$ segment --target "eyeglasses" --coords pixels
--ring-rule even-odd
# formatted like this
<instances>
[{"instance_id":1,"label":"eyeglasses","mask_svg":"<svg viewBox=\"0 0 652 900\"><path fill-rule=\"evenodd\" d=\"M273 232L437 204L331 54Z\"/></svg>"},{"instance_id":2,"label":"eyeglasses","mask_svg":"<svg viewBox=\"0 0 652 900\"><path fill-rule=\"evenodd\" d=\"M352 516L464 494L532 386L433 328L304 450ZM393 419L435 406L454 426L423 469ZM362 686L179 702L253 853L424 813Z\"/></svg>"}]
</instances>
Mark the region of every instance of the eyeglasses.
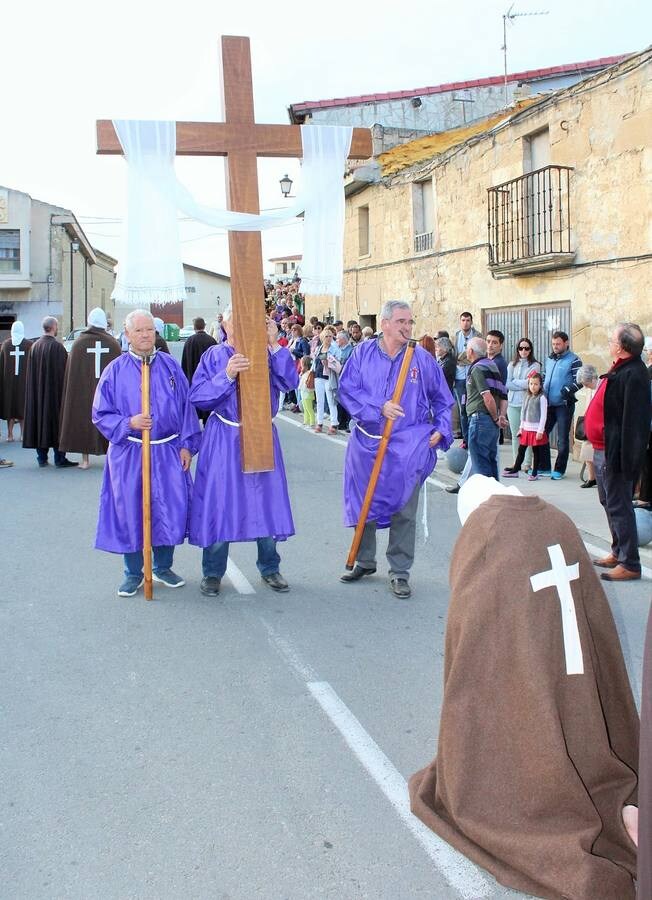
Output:
<instances>
[{"instance_id":1,"label":"eyeglasses","mask_svg":"<svg viewBox=\"0 0 652 900\"><path fill-rule=\"evenodd\" d=\"M521 345L517 347L519 351L528 351L528 352L532 349L528 346L526 345Z\"/></svg>"}]
</instances>

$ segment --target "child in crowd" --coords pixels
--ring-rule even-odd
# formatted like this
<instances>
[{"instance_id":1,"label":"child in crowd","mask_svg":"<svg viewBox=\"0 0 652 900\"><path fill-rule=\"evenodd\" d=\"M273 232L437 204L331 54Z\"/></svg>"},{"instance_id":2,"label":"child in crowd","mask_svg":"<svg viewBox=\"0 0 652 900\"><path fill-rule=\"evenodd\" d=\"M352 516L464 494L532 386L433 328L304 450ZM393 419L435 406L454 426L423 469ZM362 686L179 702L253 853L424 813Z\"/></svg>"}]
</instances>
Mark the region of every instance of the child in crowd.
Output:
<instances>
[{"instance_id":1,"label":"child in crowd","mask_svg":"<svg viewBox=\"0 0 652 900\"><path fill-rule=\"evenodd\" d=\"M528 385L526 395L523 402L520 426L518 431L519 439L519 447L516 459L512 467L508 467L503 470L503 477L517 477L522 466L527 448L531 446L533 455L533 465L527 480L533 481L538 480L539 448L548 444L548 438L545 432L545 426L547 415L547 400L543 392L543 385L541 373L535 372L528 375Z\"/></svg>"},{"instance_id":2,"label":"child in crowd","mask_svg":"<svg viewBox=\"0 0 652 900\"><path fill-rule=\"evenodd\" d=\"M315 389L308 387L307 382L311 370L312 360L309 355L304 355L301 360L301 370L299 388L303 411L305 427L313 427L315 424L315 413L314 409Z\"/></svg>"}]
</instances>

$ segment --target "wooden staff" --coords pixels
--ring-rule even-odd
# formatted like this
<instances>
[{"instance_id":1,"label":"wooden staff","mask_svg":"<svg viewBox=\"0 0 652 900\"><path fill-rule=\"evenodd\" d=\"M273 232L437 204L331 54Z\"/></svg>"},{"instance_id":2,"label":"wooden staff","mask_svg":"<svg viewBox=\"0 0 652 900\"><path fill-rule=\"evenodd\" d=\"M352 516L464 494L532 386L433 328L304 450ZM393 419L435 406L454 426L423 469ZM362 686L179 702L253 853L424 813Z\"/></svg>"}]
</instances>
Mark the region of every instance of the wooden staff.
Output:
<instances>
[{"instance_id":1,"label":"wooden staff","mask_svg":"<svg viewBox=\"0 0 652 900\"><path fill-rule=\"evenodd\" d=\"M142 429L142 496L143 518L143 549L144 571L144 594L146 600L153 600L152 561L151 512L151 460L150 429ZM150 357L143 357L141 363L141 407L143 415L150 416Z\"/></svg>"},{"instance_id":2,"label":"wooden staff","mask_svg":"<svg viewBox=\"0 0 652 900\"><path fill-rule=\"evenodd\" d=\"M377 482L384 459L395 419L386 419L386 421L363 502L346 564L346 569L351 571L354 567L368 515L376 488ZM395 404L400 404L410 365L416 344L416 340L410 339L407 346L398 376L396 385L390 401Z\"/></svg>"}]
</instances>

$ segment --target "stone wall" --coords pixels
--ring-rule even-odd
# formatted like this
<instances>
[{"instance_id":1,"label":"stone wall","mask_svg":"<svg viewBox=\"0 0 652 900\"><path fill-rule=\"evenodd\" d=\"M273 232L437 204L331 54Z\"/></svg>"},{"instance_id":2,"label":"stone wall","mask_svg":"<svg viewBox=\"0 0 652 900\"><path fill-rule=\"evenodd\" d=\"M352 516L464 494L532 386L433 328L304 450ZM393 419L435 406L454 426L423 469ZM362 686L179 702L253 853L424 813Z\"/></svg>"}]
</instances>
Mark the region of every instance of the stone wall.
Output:
<instances>
[{"instance_id":1,"label":"stone wall","mask_svg":"<svg viewBox=\"0 0 652 900\"><path fill-rule=\"evenodd\" d=\"M648 53L559 93L513 117L509 123L427 162L370 186L347 198L345 236L345 274L340 316L344 320L377 311L385 300L401 296L413 301L418 333L444 328L455 330L460 310L469 308L479 323L485 310L513 306L571 302L572 344L585 360L603 365L607 358L607 336L616 321L635 320L652 335L651 259L636 259L650 253L652 243L652 90L650 84L652 54ZM487 231L487 189L524 174L524 138L548 127L550 140L550 163L573 167L570 189L572 248L577 252L574 266L534 274L493 278L488 266ZM413 196L417 181L432 177L436 219L431 252L414 253ZM368 205L370 227L369 254L361 259L358 254L358 207Z\"/></svg>"}]
</instances>

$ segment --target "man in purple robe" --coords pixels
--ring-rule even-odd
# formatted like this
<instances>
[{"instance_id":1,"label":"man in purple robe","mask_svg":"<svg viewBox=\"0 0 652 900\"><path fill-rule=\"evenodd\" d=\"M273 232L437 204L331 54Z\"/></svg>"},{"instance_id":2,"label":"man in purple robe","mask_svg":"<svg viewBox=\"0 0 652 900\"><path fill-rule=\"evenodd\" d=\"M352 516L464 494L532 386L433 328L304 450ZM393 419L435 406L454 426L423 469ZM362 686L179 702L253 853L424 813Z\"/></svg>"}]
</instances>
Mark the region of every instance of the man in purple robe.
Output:
<instances>
[{"instance_id":1,"label":"man in purple robe","mask_svg":"<svg viewBox=\"0 0 652 900\"><path fill-rule=\"evenodd\" d=\"M263 580L275 591L288 591L288 584L279 573L280 557L276 548L277 542L295 534L281 449L276 429L273 425L274 469L268 472L243 473L239 432L237 386L238 375L249 368L250 362L235 350L231 307L224 312L222 325L226 333L226 341L204 353L193 377L189 400L199 409L211 411L204 429L195 478L195 490L190 519L190 543L203 547L201 592L209 597L218 595L222 578L226 571L230 541L256 541L258 551L257 566ZM278 411L280 394L297 388L299 379L292 354L278 343L278 326L269 316L267 320L268 352L272 418Z\"/></svg>"},{"instance_id":2,"label":"man in purple robe","mask_svg":"<svg viewBox=\"0 0 652 900\"><path fill-rule=\"evenodd\" d=\"M95 393L92 412L93 423L110 442L104 471L95 548L124 555L125 579L118 591L119 596L134 596L143 583L142 432L149 429L151 440L151 483L153 566L153 580L172 588L182 587L185 583L172 569L174 546L183 543L186 536L192 485L189 469L192 455L197 452L200 440L199 422L193 408L188 401L188 383L179 363L171 355L155 350L155 322L149 312L134 309L127 317L125 326L131 350L111 362L103 371ZM151 415L143 415L141 401L141 370L144 358L149 358Z\"/></svg>"},{"instance_id":3,"label":"man in purple robe","mask_svg":"<svg viewBox=\"0 0 652 900\"><path fill-rule=\"evenodd\" d=\"M414 325L409 304L399 299L386 302L381 312L381 337L358 344L350 357L339 382L339 400L357 422L347 446L344 475L344 517L346 526L356 526L378 449L386 418L395 421L367 520L354 569L340 578L344 582L352 582L376 572L376 529L389 527L388 561L390 590L398 597L407 598L412 593L408 581L414 557L417 509L420 487L436 466L437 448L445 450L452 444L451 411L454 401L441 370L434 358L422 347L416 346L400 404L391 401L406 348Z\"/></svg>"}]
</instances>

